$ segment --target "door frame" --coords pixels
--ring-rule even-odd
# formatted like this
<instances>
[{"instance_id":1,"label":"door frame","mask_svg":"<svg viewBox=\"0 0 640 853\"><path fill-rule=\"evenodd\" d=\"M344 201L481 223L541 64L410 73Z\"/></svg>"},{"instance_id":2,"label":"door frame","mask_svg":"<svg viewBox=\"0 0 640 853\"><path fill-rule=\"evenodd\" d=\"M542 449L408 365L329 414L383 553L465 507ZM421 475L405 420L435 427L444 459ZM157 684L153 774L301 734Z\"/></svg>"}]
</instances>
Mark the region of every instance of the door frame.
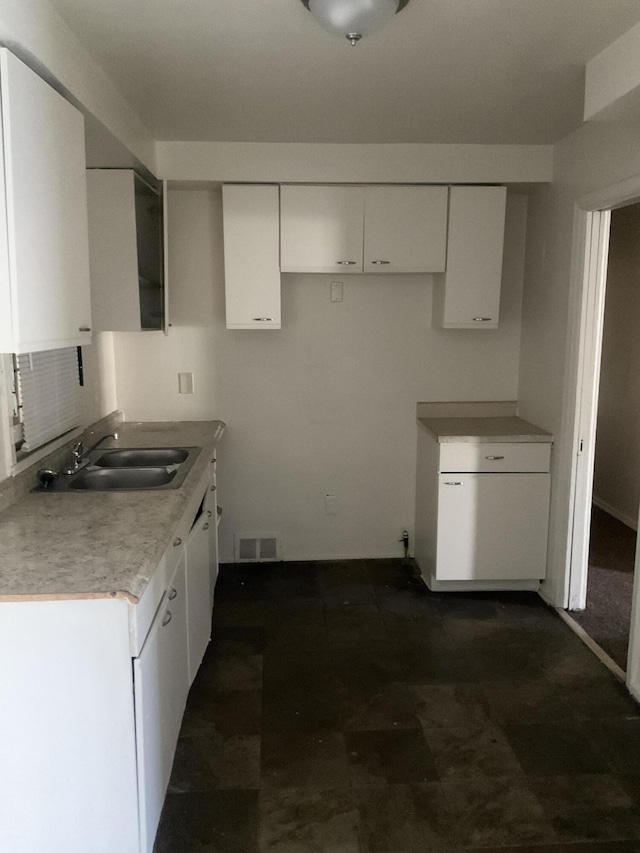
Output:
<instances>
[{"instance_id":1,"label":"door frame","mask_svg":"<svg viewBox=\"0 0 640 853\"><path fill-rule=\"evenodd\" d=\"M595 454L595 443L609 242L611 210L640 202L640 175L582 197L576 202L574 210L574 231L570 309L570 336L568 368L567 404L571 433L572 456L565 596L565 605L571 610L585 609L586 599L591 508ZM635 571L626 683L632 693L640 702L640 626L636 626L636 614L640 613L640 571ZM640 568L640 547L636 551L636 567Z\"/></svg>"}]
</instances>

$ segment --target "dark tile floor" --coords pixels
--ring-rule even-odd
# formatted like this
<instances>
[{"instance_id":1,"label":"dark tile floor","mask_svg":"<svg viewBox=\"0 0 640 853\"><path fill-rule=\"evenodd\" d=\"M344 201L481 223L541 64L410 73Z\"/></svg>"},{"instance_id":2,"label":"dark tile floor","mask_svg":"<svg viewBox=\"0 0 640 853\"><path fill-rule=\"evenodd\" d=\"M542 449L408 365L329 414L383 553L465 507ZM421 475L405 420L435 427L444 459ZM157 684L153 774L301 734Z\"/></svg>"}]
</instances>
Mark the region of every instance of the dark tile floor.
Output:
<instances>
[{"instance_id":1,"label":"dark tile floor","mask_svg":"<svg viewBox=\"0 0 640 853\"><path fill-rule=\"evenodd\" d=\"M392 560L223 566L217 590L212 641L190 696L156 846L156 853L454 853L471 849L509 853L640 853L640 709L612 676L535 594L429 594L411 567Z\"/></svg>"}]
</instances>

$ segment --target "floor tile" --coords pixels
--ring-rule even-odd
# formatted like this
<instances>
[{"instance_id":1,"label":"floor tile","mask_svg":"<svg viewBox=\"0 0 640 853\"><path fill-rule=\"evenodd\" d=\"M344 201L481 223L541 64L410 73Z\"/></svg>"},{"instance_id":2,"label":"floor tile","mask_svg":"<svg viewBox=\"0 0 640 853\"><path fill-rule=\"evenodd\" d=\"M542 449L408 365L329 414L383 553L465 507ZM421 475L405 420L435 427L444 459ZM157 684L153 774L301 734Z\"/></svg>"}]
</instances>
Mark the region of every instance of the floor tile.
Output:
<instances>
[{"instance_id":1,"label":"floor tile","mask_svg":"<svg viewBox=\"0 0 640 853\"><path fill-rule=\"evenodd\" d=\"M340 789L329 791L311 791L304 789L288 789L284 790L263 790L260 794L260 821L259 836L261 853L360 853L358 834L357 814L351 789Z\"/></svg>"},{"instance_id":2,"label":"floor tile","mask_svg":"<svg viewBox=\"0 0 640 853\"><path fill-rule=\"evenodd\" d=\"M214 632L218 627L227 626L265 627L266 609L264 600L251 600L238 602L221 600L215 600L213 620Z\"/></svg>"},{"instance_id":3,"label":"floor tile","mask_svg":"<svg viewBox=\"0 0 640 853\"><path fill-rule=\"evenodd\" d=\"M272 692L267 690L263 694L262 730L278 732L301 731L311 732L328 729L333 730L337 729L339 712L335 693L325 684L316 689L291 689L284 691L278 688Z\"/></svg>"},{"instance_id":4,"label":"floor tile","mask_svg":"<svg viewBox=\"0 0 640 853\"><path fill-rule=\"evenodd\" d=\"M244 734L259 734L261 730L261 713L262 695L261 691L217 691L210 685L193 686L188 700L181 731L182 736L205 734L215 730L227 735Z\"/></svg>"},{"instance_id":5,"label":"floor tile","mask_svg":"<svg viewBox=\"0 0 640 853\"><path fill-rule=\"evenodd\" d=\"M640 814L631 796L617 777L609 774L577 774L569 776L531 778L531 783L548 817L551 821L559 841L569 842L623 839L637 839L640 835Z\"/></svg>"},{"instance_id":6,"label":"floor tile","mask_svg":"<svg viewBox=\"0 0 640 853\"><path fill-rule=\"evenodd\" d=\"M256 789L260 788L260 737L255 735L242 735L228 736L213 732L206 736L188 737L181 737L178 742L169 789L173 793L182 793L196 791L209 791L223 788Z\"/></svg>"},{"instance_id":7,"label":"floor tile","mask_svg":"<svg viewBox=\"0 0 640 853\"><path fill-rule=\"evenodd\" d=\"M631 719L601 720L596 723L587 723L582 730L613 772L622 773L637 773L640 766L640 718Z\"/></svg>"},{"instance_id":8,"label":"floor tile","mask_svg":"<svg viewBox=\"0 0 640 853\"><path fill-rule=\"evenodd\" d=\"M525 773L535 775L559 775L575 773L595 773L606 772L608 768L605 761L592 746L588 739L575 726L551 724L535 724L529 725L507 726L505 730L509 742Z\"/></svg>"},{"instance_id":9,"label":"floor tile","mask_svg":"<svg viewBox=\"0 0 640 853\"><path fill-rule=\"evenodd\" d=\"M211 642L206 653L224 656L229 655L240 657L247 657L264 653L265 642L265 629L258 627L234 626L216 626L212 633Z\"/></svg>"},{"instance_id":10,"label":"floor tile","mask_svg":"<svg viewBox=\"0 0 640 853\"><path fill-rule=\"evenodd\" d=\"M432 782L436 780L434 761L424 739L422 731L414 729L398 729L394 730L362 731L346 732L345 737L349 763L349 774L353 787L376 786L398 783L415 784Z\"/></svg>"},{"instance_id":11,"label":"floor tile","mask_svg":"<svg viewBox=\"0 0 640 853\"><path fill-rule=\"evenodd\" d=\"M404 662L399 659L389 647L388 643L383 642L375 644L370 643L365 646L331 646L329 650L329 659L332 670L336 678L349 685L382 685L403 680L405 667Z\"/></svg>"},{"instance_id":12,"label":"floor tile","mask_svg":"<svg viewBox=\"0 0 640 853\"><path fill-rule=\"evenodd\" d=\"M425 738L433 757L439 778L443 780L450 778L454 779L492 777L500 777L510 774L515 776L521 772L521 767L506 737L497 726L488 725L481 728L445 728L425 730Z\"/></svg>"},{"instance_id":13,"label":"floor tile","mask_svg":"<svg viewBox=\"0 0 640 853\"><path fill-rule=\"evenodd\" d=\"M211 683L215 690L224 691L240 691L244 690L253 691L261 689L262 681L263 655L240 656L235 655L217 656L201 673L204 678L210 671Z\"/></svg>"},{"instance_id":14,"label":"floor tile","mask_svg":"<svg viewBox=\"0 0 640 853\"><path fill-rule=\"evenodd\" d=\"M426 729L435 728L483 726L489 722L485 700L480 687L474 684L431 684L427 685L411 685L410 689L418 718L422 727Z\"/></svg>"},{"instance_id":15,"label":"floor tile","mask_svg":"<svg viewBox=\"0 0 640 853\"><path fill-rule=\"evenodd\" d=\"M443 780L442 785L451 811L456 833L462 846L478 847L556 842L557 837L550 819L546 814L525 777L508 775L500 777L484 777L468 778L452 777Z\"/></svg>"},{"instance_id":16,"label":"floor tile","mask_svg":"<svg viewBox=\"0 0 640 853\"><path fill-rule=\"evenodd\" d=\"M258 836L258 791L220 790L204 793L167 794L155 846L154 853L259 853Z\"/></svg>"},{"instance_id":17,"label":"floor tile","mask_svg":"<svg viewBox=\"0 0 640 853\"><path fill-rule=\"evenodd\" d=\"M341 730L346 731L367 730L371 731L402 728L417 729L419 725L408 688L404 683L391 683L383 685L365 686L359 685L353 686L341 685L336 689L339 706L339 725Z\"/></svg>"},{"instance_id":18,"label":"floor tile","mask_svg":"<svg viewBox=\"0 0 640 853\"><path fill-rule=\"evenodd\" d=\"M354 795L357 803L361 842L364 853L424 853L428 851L449 851L453 830L447 803L440 786L436 784L421 785L393 785L382 787L354 788Z\"/></svg>"},{"instance_id":19,"label":"floor tile","mask_svg":"<svg viewBox=\"0 0 640 853\"><path fill-rule=\"evenodd\" d=\"M262 742L261 771L261 784L263 788L300 788L316 790L327 790L335 788L345 788L349 786L349 776L347 754L344 737L341 733L329 731L318 731L311 733L302 733L290 732L284 733L270 732L264 734Z\"/></svg>"}]
</instances>

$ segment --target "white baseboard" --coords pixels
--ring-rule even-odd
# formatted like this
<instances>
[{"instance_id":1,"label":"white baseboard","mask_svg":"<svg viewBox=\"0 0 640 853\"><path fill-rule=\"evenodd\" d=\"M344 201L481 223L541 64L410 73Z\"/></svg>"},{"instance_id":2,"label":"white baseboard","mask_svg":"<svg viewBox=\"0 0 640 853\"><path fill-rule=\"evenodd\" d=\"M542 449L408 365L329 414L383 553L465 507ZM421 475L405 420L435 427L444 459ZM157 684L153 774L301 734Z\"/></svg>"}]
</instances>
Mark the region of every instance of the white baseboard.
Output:
<instances>
[{"instance_id":1,"label":"white baseboard","mask_svg":"<svg viewBox=\"0 0 640 853\"><path fill-rule=\"evenodd\" d=\"M593 504L621 522L633 530L637 532L638 527L637 518L635 519L618 510L607 502L599 498L594 494L592 497Z\"/></svg>"}]
</instances>

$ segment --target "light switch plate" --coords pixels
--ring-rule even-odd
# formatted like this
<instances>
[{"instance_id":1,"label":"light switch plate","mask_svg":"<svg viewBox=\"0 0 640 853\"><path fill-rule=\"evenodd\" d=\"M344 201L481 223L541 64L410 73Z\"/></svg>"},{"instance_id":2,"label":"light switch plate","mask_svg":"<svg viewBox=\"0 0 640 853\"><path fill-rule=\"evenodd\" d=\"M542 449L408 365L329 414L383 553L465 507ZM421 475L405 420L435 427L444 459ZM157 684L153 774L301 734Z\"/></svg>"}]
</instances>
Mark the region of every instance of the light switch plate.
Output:
<instances>
[{"instance_id":1,"label":"light switch plate","mask_svg":"<svg viewBox=\"0 0 640 853\"><path fill-rule=\"evenodd\" d=\"M182 394L194 394L194 377L192 372L182 372L178 373L179 393Z\"/></svg>"},{"instance_id":2,"label":"light switch plate","mask_svg":"<svg viewBox=\"0 0 640 853\"><path fill-rule=\"evenodd\" d=\"M335 282L331 282L330 301L333 302L343 302L343 282L333 281Z\"/></svg>"}]
</instances>

